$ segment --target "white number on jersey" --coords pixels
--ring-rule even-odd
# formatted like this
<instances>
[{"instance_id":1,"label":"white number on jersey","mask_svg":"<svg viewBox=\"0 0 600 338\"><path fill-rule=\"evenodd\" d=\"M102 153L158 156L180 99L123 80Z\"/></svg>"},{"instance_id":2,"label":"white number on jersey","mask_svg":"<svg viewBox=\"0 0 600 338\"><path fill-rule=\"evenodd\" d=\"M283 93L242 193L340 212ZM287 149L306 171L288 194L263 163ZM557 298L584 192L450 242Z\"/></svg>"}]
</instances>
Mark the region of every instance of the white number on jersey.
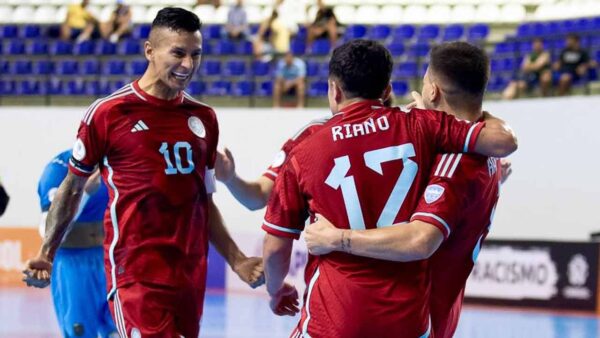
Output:
<instances>
[{"instance_id":1,"label":"white number on jersey","mask_svg":"<svg viewBox=\"0 0 600 338\"><path fill-rule=\"evenodd\" d=\"M165 174L170 175L179 174L189 174L194 170L195 166L193 162L192 155L192 150L191 145L187 142L178 142L173 146L173 150L175 161L175 166L173 166L169 149L169 146L167 142L163 142L159 150L161 154L163 154L167 167L165 170ZM181 157L180 153L182 149L185 151L187 160L187 166L184 167L182 164Z\"/></svg>"}]
</instances>

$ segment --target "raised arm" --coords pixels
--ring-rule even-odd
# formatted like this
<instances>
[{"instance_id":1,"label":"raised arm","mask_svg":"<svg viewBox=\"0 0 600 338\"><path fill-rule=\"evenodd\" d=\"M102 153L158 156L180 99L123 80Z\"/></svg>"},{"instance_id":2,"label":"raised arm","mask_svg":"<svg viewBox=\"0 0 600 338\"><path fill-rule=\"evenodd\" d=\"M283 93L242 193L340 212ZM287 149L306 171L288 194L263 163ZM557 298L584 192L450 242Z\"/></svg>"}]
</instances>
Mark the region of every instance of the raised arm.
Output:
<instances>
[{"instance_id":1,"label":"raised arm","mask_svg":"<svg viewBox=\"0 0 600 338\"><path fill-rule=\"evenodd\" d=\"M245 282L254 288L264 283L263 272L262 259L258 257L247 257L239 248L231 237L224 224L223 219L219 210L212 200L212 195L209 196L209 238L211 243L225 259L234 272Z\"/></svg>"},{"instance_id":2,"label":"raised arm","mask_svg":"<svg viewBox=\"0 0 600 338\"><path fill-rule=\"evenodd\" d=\"M516 135L509 125L499 118L492 116L489 112L484 112L484 118L486 125L481 131L475 145L474 151L482 155L493 157L505 157L517 150L518 146Z\"/></svg>"},{"instance_id":3,"label":"raised arm","mask_svg":"<svg viewBox=\"0 0 600 338\"><path fill-rule=\"evenodd\" d=\"M232 154L226 147L223 152L218 152L215 168L216 172L216 177L219 181L223 182L234 197L249 210L256 210L264 208L267 202L274 185L274 182L269 178L262 176L254 181L247 181L239 177L235 171L235 162Z\"/></svg>"}]
</instances>

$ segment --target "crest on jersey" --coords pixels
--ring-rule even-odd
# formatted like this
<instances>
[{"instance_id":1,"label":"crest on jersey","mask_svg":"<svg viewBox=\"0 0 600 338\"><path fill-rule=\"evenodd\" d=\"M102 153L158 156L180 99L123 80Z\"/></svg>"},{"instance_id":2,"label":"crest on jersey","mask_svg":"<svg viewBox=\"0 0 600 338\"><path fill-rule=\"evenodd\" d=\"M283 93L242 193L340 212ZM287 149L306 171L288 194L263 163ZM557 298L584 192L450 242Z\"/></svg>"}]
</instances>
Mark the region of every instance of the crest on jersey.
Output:
<instances>
[{"instance_id":1,"label":"crest on jersey","mask_svg":"<svg viewBox=\"0 0 600 338\"><path fill-rule=\"evenodd\" d=\"M284 162L286 158L286 155L285 151L281 150L275 157L273 161L271 166L275 168L281 166Z\"/></svg>"},{"instance_id":2,"label":"crest on jersey","mask_svg":"<svg viewBox=\"0 0 600 338\"><path fill-rule=\"evenodd\" d=\"M86 155L86 150L82 140L78 138L75 143L73 147L72 154L75 159L75 160L80 161L84 159Z\"/></svg>"},{"instance_id":3,"label":"crest on jersey","mask_svg":"<svg viewBox=\"0 0 600 338\"><path fill-rule=\"evenodd\" d=\"M438 200L443 194L445 190L442 186L436 184L432 184L427 187L425 191L424 197L427 204L430 204Z\"/></svg>"},{"instance_id":4,"label":"crest on jersey","mask_svg":"<svg viewBox=\"0 0 600 338\"><path fill-rule=\"evenodd\" d=\"M203 139L206 135L206 130L204 125L201 120L197 117L193 116L188 119L188 125L191 131L197 136Z\"/></svg>"}]
</instances>

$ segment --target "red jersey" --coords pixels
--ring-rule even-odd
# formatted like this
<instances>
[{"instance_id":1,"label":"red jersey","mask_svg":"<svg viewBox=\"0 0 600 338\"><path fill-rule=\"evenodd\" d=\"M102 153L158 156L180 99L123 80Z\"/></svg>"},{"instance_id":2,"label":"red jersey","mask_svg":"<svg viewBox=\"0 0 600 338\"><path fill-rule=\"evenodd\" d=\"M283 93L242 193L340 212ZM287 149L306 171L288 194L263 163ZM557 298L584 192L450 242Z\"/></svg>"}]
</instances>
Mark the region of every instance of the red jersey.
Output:
<instances>
[{"instance_id":1,"label":"red jersey","mask_svg":"<svg viewBox=\"0 0 600 338\"><path fill-rule=\"evenodd\" d=\"M208 242L208 198L215 188L214 167L218 137L218 125L213 109L196 101L183 92L173 100L162 100L144 93L135 81L109 96L93 103L82 120L70 163L71 173L84 176L90 175L98 164L110 193L109 208L105 217L105 261L110 299L117 287L132 282L150 282L156 284L174 286L194 284L203 291L205 286Z\"/></svg>"},{"instance_id":2,"label":"red jersey","mask_svg":"<svg viewBox=\"0 0 600 338\"><path fill-rule=\"evenodd\" d=\"M290 153L296 146L302 142L309 136L322 127L324 123L328 121L331 117L325 117L317 119L311 121L300 129L294 136L286 141L274 159L272 163L262 175L274 181L278 175L282 166Z\"/></svg>"},{"instance_id":3,"label":"red jersey","mask_svg":"<svg viewBox=\"0 0 600 338\"><path fill-rule=\"evenodd\" d=\"M420 220L437 226L444 235L446 239L430 259L431 285L430 307L432 322L432 328L436 338L452 337L456 329L460 313L466 281L473 268L482 243L488 232L499 195L500 169L497 159L475 155L446 154L438 155L437 162L432 171L428 186L413 215L411 220Z\"/></svg>"},{"instance_id":4,"label":"red jersey","mask_svg":"<svg viewBox=\"0 0 600 338\"><path fill-rule=\"evenodd\" d=\"M275 184L262 228L269 233L278 236L298 238L309 214L321 213L340 228L367 229L408 221L426 185L431 167L438 152L471 150L484 124L461 121L442 112L414 109L407 113L397 108L384 108L379 101L362 101L345 108L343 112L334 116L308 139L300 144L292 151ZM308 264L314 271L305 271L309 280L298 330L306 336L319 337L420 337L428 331L429 303L427 261L400 263L355 256L340 252L335 252L328 255L315 257L316 265Z\"/></svg>"}]
</instances>

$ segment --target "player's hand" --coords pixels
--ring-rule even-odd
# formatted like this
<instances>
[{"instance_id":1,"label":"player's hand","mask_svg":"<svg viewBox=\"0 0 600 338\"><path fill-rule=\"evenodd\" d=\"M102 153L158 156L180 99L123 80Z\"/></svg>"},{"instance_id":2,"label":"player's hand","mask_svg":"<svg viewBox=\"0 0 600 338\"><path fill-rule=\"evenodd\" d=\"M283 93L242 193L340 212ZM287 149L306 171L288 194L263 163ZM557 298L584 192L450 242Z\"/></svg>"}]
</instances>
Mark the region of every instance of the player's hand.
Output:
<instances>
[{"instance_id":1,"label":"player's hand","mask_svg":"<svg viewBox=\"0 0 600 338\"><path fill-rule=\"evenodd\" d=\"M313 255L322 255L327 254L338 249L341 243L341 231L343 230L337 228L323 216L317 213L317 221L305 227L304 236L309 253Z\"/></svg>"},{"instance_id":2,"label":"player's hand","mask_svg":"<svg viewBox=\"0 0 600 338\"><path fill-rule=\"evenodd\" d=\"M52 268L52 264L46 257L42 255L38 255L38 256L26 262L26 268L22 271L25 276L22 280L29 286L39 288L43 288L47 287L50 283L50 276Z\"/></svg>"},{"instance_id":3,"label":"player's hand","mask_svg":"<svg viewBox=\"0 0 600 338\"><path fill-rule=\"evenodd\" d=\"M511 166L512 164L510 160L504 158L500 160L501 168L501 183L504 184L505 182L512 173L512 169Z\"/></svg>"},{"instance_id":4,"label":"player's hand","mask_svg":"<svg viewBox=\"0 0 600 338\"><path fill-rule=\"evenodd\" d=\"M279 291L272 295L270 295L270 300L269 304L271 309L273 313L279 316L285 316L283 315L293 316L299 312L299 306L298 293L295 287L289 284L285 283L284 284Z\"/></svg>"},{"instance_id":5,"label":"player's hand","mask_svg":"<svg viewBox=\"0 0 600 338\"><path fill-rule=\"evenodd\" d=\"M416 108L421 109L425 109L425 107L423 99L420 93L416 91L412 91L411 94L413 101L407 105L406 104L406 109L411 110L409 109Z\"/></svg>"},{"instance_id":6,"label":"player's hand","mask_svg":"<svg viewBox=\"0 0 600 338\"><path fill-rule=\"evenodd\" d=\"M217 156L215 166L215 173L216 179L224 183L229 182L235 175L235 164L233 156L229 149L225 147L224 152L217 151Z\"/></svg>"},{"instance_id":7,"label":"player's hand","mask_svg":"<svg viewBox=\"0 0 600 338\"><path fill-rule=\"evenodd\" d=\"M242 260L234 266L232 267L234 271L240 278L243 281L253 288L259 287L265 283L263 261L261 257L249 257Z\"/></svg>"}]
</instances>

